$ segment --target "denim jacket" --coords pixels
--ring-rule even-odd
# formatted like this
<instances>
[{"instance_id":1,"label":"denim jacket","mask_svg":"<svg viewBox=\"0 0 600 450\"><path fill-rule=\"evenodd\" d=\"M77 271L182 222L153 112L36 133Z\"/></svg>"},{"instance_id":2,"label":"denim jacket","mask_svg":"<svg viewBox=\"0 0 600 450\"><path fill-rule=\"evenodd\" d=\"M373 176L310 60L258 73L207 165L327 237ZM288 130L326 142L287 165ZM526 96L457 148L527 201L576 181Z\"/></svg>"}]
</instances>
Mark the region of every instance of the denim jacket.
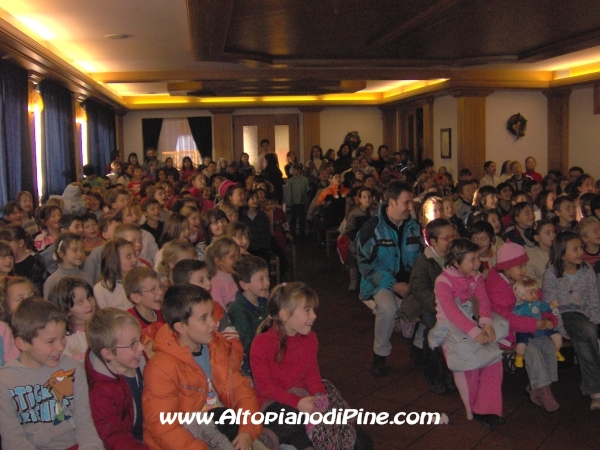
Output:
<instances>
[{"instance_id":1,"label":"denim jacket","mask_svg":"<svg viewBox=\"0 0 600 450\"><path fill-rule=\"evenodd\" d=\"M384 203L380 207L378 213L367 221L361 228L357 235L357 252L358 266L361 276L360 296L362 300L372 299L377 292L382 289L393 290L394 284L398 281L397 277L400 272L409 274L419 256L423 253L424 243L420 226L414 219L410 218L405 221L400 246L398 240L398 232L394 229L385 212L388 205Z\"/></svg>"}]
</instances>

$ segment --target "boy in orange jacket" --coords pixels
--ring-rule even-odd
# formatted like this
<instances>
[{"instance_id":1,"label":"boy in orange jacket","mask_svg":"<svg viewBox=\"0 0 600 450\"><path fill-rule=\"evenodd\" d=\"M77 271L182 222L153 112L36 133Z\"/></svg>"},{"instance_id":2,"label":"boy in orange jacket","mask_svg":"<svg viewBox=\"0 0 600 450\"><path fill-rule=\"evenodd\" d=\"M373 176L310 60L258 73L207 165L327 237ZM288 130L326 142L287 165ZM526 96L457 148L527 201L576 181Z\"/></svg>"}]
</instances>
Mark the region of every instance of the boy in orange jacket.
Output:
<instances>
[{"instance_id":1,"label":"boy in orange jacket","mask_svg":"<svg viewBox=\"0 0 600 450\"><path fill-rule=\"evenodd\" d=\"M194 449L209 450L206 441L197 438L177 421L170 424L161 424L160 413L212 412L214 422L229 408L252 414L260 411L257 399L248 379L241 375L239 359L234 357L231 344L216 331L217 326L212 316L213 302L208 291L194 284L173 285L165 292L162 312L166 324L158 331L153 346L154 353L145 370L143 399L144 427L144 440L151 449ZM247 424L232 425L220 424L216 428L229 439L235 449L250 450L252 443L261 433L263 425L254 425L249 419Z\"/></svg>"}]
</instances>

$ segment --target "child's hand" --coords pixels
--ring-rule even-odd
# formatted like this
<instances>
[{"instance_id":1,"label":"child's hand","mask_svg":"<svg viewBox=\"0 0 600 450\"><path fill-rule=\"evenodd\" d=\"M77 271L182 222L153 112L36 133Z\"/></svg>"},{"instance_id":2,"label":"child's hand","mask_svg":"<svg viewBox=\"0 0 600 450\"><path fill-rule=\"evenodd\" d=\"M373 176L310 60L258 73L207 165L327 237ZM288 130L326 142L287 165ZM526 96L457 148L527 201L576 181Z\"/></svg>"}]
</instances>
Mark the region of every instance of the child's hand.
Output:
<instances>
[{"instance_id":1,"label":"child's hand","mask_svg":"<svg viewBox=\"0 0 600 450\"><path fill-rule=\"evenodd\" d=\"M313 396L309 396L301 399L298 404L297 409L301 412L305 412L311 414L313 413L314 409L314 398Z\"/></svg>"},{"instance_id":2,"label":"child's hand","mask_svg":"<svg viewBox=\"0 0 600 450\"><path fill-rule=\"evenodd\" d=\"M546 320L536 320L536 328L539 330L544 330L546 325Z\"/></svg>"},{"instance_id":3,"label":"child's hand","mask_svg":"<svg viewBox=\"0 0 600 450\"><path fill-rule=\"evenodd\" d=\"M546 330L550 330L554 329L554 324L548 319L545 320L545 325L544 329Z\"/></svg>"},{"instance_id":4,"label":"child's hand","mask_svg":"<svg viewBox=\"0 0 600 450\"><path fill-rule=\"evenodd\" d=\"M393 290L396 294L403 298L407 296L410 290L410 287L408 283L402 282L396 282L394 285Z\"/></svg>"},{"instance_id":5,"label":"child's hand","mask_svg":"<svg viewBox=\"0 0 600 450\"><path fill-rule=\"evenodd\" d=\"M244 433L239 433L232 442L233 447L237 450L251 450L252 448L252 438L250 434L248 433L242 432Z\"/></svg>"},{"instance_id":6,"label":"child's hand","mask_svg":"<svg viewBox=\"0 0 600 450\"><path fill-rule=\"evenodd\" d=\"M559 305L559 304L558 300L554 300L550 303L550 307L553 309L557 309Z\"/></svg>"},{"instance_id":7,"label":"child's hand","mask_svg":"<svg viewBox=\"0 0 600 450\"><path fill-rule=\"evenodd\" d=\"M481 332L478 336L474 338L474 341L482 345L486 344L487 337L485 333L483 332Z\"/></svg>"},{"instance_id":8,"label":"child's hand","mask_svg":"<svg viewBox=\"0 0 600 450\"><path fill-rule=\"evenodd\" d=\"M486 324L487 325L483 325L483 332L486 336L486 343L491 343L495 341L496 339L495 331L492 325Z\"/></svg>"}]
</instances>

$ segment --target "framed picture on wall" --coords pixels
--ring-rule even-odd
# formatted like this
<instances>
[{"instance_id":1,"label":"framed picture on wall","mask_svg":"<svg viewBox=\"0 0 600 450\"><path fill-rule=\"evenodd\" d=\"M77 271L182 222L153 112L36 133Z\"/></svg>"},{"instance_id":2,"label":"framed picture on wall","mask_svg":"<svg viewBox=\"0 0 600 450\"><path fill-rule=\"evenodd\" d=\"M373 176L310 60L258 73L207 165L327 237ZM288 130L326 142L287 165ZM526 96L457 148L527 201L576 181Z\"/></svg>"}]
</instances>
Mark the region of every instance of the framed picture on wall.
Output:
<instances>
[{"instance_id":1,"label":"framed picture on wall","mask_svg":"<svg viewBox=\"0 0 600 450\"><path fill-rule=\"evenodd\" d=\"M441 143L441 158L446 159L451 159L451 131L450 127L445 129L441 129L441 137L440 135Z\"/></svg>"}]
</instances>

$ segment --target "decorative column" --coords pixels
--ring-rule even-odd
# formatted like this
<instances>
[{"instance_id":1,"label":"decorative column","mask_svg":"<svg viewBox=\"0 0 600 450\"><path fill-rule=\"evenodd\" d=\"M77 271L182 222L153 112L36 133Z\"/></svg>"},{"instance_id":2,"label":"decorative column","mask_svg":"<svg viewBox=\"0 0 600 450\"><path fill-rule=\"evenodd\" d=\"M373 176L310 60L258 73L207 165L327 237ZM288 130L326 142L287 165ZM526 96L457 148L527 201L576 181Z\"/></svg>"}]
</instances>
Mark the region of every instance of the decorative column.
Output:
<instances>
[{"instance_id":1,"label":"decorative column","mask_svg":"<svg viewBox=\"0 0 600 450\"><path fill-rule=\"evenodd\" d=\"M217 161L221 157L226 158L229 162L233 157L232 132L232 114L236 109L218 109L216 110L211 110L212 115L213 141L213 160Z\"/></svg>"},{"instance_id":2,"label":"decorative column","mask_svg":"<svg viewBox=\"0 0 600 450\"><path fill-rule=\"evenodd\" d=\"M429 158L433 160L434 152L433 150L434 146L433 138L434 140L433 117L433 107L434 97L429 97L424 100L422 107L423 111L423 153L422 155L423 159Z\"/></svg>"},{"instance_id":3,"label":"decorative column","mask_svg":"<svg viewBox=\"0 0 600 450\"><path fill-rule=\"evenodd\" d=\"M86 120L82 117L82 109L81 104L85 99L86 97L79 93L73 92L71 93L72 99L73 121L73 128L74 132L73 134L75 155L74 156L76 177L76 181L83 181L83 170L82 141L81 143L82 135L82 120ZM105 168L98 168L102 171ZM100 172L99 176L103 176ZM83 114L85 114L84 110Z\"/></svg>"},{"instance_id":4,"label":"decorative column","mask_svg":"<svg viewBox=\"0 0 600 450\"><path fill-rule=\"evenodd\" d=\"M563 174L567 173L569 166L569 99L571 92L571 88L560 88L543 91L548 101L548 108L547 112L548 122L548 146L547 150L548 160L548 169L559 169Z\"/></svg>"},{"instance_id":5,"label":"decorative column","mask_svg":"<svg viewBox=\"0 0 600 450\"><path fill-rule=\"evenodd\" d=\"M392 105L382 105L378 107L382 113L382 132L383 140L382 144L388 145L388 154L391 156L394 152L399 150L398 137L398 104Z\"/></svg>"},{"instance_id":6,"label":"decorative column","mask_svg":"<svg viewBox=\"0 0 600 450\"><path fill-rule=\"evenodd\" d=\"M41 200L39 184L39 179L42 170L41 163L36 154L36 145L40 145L43 138L43 132L40 120L39 129L36 130L35 112L40 113L43 109L43 104L41 96L37 90L37 87L44 77L33 71L29 71L28 76L28 122L31 146L30 153L31 169L33 176L33 192L34 204L39 205Z\"/></svg>"},{"instance_id":7,"label":"decorative column","mask_svg":"<svg viewBox=\"0 0 600 450\"><path fill-rule=\"evenodd\" d=\"M486 154L486 97L491 94L494 90L460 90L451 94L457 99L457 162L459 171L463 168L470 168L475 179L479 179L483 177L484 173L483 166L485 162Z\"/></svg>"},{"instance_id":8,"label":"decorative column","mask_svg":"<svg viewBox=\"0 0 600 450\"><path fill-rule=\"evenodd\" d=\"M303 146L304 164L310 159L311 153L311 148L315 145L320 145L320 113L325 107L311 106L310 107L304 106L299 108L302 114L303 122L303 128L302 132L303 136Z\"/></svg>"}]
</instances>

